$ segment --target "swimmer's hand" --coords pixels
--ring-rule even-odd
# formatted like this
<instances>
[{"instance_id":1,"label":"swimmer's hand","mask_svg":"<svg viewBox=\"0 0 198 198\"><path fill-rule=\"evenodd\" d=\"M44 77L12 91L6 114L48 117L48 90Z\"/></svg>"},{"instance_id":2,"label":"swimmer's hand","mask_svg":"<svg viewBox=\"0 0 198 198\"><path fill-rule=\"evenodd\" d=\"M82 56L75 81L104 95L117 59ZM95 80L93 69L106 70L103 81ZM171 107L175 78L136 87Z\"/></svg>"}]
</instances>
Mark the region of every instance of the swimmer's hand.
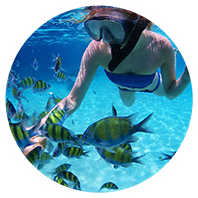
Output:
<instances>
[{"instance_id":1,"label":"swimmer's hand","mask_svg":"<svg viewBox=\"0 0 198 198\"><path fill-rule=\"evenodd\" d=\"M183 73L183 76L185 80L189 80L190 82L190 77L188 69L186 65L185 64L185 69Z\"/></svg>"},{"instance_id":2,"label":"swimmer's hand","mask_svg":"<svg viewBox=\"0 0 198 198\"><path fill-rule=\"evenodd\" d=\"M74 108L75 106L69 98L70 97L66 97L60 101L54 108L58 108L62 110L64 110L62 109L66 110L68 116L72 114L74 110Z\"/></svg>"}]
</instances>

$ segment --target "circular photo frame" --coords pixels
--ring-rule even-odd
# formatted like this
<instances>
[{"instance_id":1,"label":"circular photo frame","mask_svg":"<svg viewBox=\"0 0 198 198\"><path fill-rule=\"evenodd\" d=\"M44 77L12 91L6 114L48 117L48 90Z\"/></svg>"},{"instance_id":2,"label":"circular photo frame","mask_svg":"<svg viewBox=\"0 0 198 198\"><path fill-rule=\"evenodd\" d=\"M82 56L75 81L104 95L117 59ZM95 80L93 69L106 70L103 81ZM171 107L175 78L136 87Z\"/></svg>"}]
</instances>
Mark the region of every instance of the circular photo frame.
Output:
<instances>
[{"instance_id":1,"label":"circular photo frame","mask_svg":"<svg viewBox=\"0 0 198 198\"><path fill-rule=\"evenodd\" d=\"M49 20L35 31L27 40L19 51L14 61L9 74L6 91L6 107L9 124L13 137L24 155L39 171L54 181L67 187L82 191L98 193L116 191L126 189L141 183L154 175L166 165L178 150L186 134L190 121L192 109L192 88L187 66L178 48L168 36L156 25L143 16L131 11L108 6L89 6L68 11Z\"/></svg>"}]
</instances>

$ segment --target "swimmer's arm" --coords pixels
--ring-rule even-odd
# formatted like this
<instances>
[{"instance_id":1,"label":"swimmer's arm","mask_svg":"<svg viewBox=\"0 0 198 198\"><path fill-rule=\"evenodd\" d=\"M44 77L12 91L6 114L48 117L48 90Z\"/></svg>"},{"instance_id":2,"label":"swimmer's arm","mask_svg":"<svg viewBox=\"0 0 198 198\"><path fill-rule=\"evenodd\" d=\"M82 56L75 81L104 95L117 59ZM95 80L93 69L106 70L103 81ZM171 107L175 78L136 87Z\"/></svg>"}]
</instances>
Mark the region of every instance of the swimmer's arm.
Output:
<instances>
[{"instance_id":1,"label":"swimmer's arm","mask_svg":"<svg viewBox=\"0 0 198 198\"><path fill-rule=\"evenodd\" d=\"M175 60L174 55L173 49L171 44L169 43L168 43L165 48L163 52L164 54L164 62L162 66L161 65L161 70L163 83L165 94L168 99L172 100L182 94L183 92L189 84L190 83L190 79L187 67L185 65L185 69L180 78L176 80L176 73L174 65Z\"/></svg>"},{"instance_id":2,"label":"swimmer's arm","mask_svg":"<svg viewBox=\"0 0 198 198\"><path fill-rule=\"evenodd\" d=\"M69 115L70 115L75 111L77 110L81 103L83 99L86 94L89 87L95 75L97 69L99 65L98 62L98 58L99 56L97 51L96 43L92 41L87 48L84 53L81 62L81 64L79 72L73 87L71 91L68 96L58 103L59 108L63 109L65 106L66 110L68 108L70 108L67 113Z\"/></svg>"}]
</instances>

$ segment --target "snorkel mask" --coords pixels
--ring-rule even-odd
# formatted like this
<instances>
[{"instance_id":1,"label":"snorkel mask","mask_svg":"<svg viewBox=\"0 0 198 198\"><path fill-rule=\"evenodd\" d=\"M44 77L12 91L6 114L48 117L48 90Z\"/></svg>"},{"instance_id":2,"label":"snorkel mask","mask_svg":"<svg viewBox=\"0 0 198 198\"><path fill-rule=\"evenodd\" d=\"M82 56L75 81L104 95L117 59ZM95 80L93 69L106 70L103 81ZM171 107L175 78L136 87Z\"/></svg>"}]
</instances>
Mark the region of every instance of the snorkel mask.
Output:
<instances>
[{"instance_id":1,"label":"snorkel mask","mask_svg":"<svg viewBox=\"0 0 198 198\"><path fill-rule=\"evenodd\" d=\"M111 47L112 57L111 61L109 62L108 67L111 72L115 70L120 63L125 59L134 48L138 41L142 33L147 26L149 22L149 20L145 19L141 19L141 18L138 14L138 18L134 20L130 20L129 17L127 18L123 16L120 12L113 12L108 10L107 12L105 11L91 18L84 22L85 29L86 29L88 33L94 40L99 41L101 40L103 35L102 34L105 27L105 29L111 37L113 39L114 43L109 43ZM126 41L127 37L128 39L127 43L123 46L122 44Z\"/></svg>"},{"instance_id":2,"label":"snorkel mask","mask_svg":"<svg viewBox=\"0 0 198 198\"><path fill-rule=\"evenodd\" d=\"M128 21L123 19L120 19L109 15L105 15L103 16L97 16L93 17L85 22L84 25L88 33L94 40L99 41L102 39L102 33L104 30L105 29L111 37L115 43L120 44L122 44L131 33L135 25L135 23L133 23L138 21L136 20L132 21Z\"/></svg>"}]
</instances>

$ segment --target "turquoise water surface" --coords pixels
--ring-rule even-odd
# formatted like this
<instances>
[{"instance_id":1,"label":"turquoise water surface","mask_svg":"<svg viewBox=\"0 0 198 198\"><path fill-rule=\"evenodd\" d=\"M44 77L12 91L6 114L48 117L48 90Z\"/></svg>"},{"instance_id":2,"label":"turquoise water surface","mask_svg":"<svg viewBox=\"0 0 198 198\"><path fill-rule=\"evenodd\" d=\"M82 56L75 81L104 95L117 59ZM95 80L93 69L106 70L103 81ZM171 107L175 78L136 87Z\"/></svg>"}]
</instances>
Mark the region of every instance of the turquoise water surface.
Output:
<instances>
[{"instance_id":1,"label":"turquoise water surface","mask_svg":"<svg viewBox=\"0 0 198 198\"><path fill-rule=\"evenodd\" d=\"M77 176L81 185L81 190L89 192L98 192L102 184L109 181L113 182L121 189L125 189L141 183L155 174L167 164L168 160L160 160L164 157L163 153L170 154L178 150L186 134L190 122L192 107L192 88L190 84L184 92L177 98L171 101L164 97L160 97L147 93L137 93L135 104L131 107L125 107L119 96L118 89L106 76L103 69L100 66L92 83L79 109L66 120L63 125L68 128L76 134L82 134L88 126L102 118L112 115L112 103L117 110L119 116L127 116L133 113L138 113L136 122L139 122L151 113L154 113L147 125L154 133L151 134L138 132L134 135L140 140L131 144L135 156L139 156L148 153L142 159L143 164L134 163L129 168L121 167L115 169L101 158L93 146L84 146L85 151L89 151L88 156L83 156L79 158L70 159L61 154L59 157L53 159L44 165L40 170L43 174L53 180L52 173L56 167L64 163L72 164L69 171ZM34 32L24 44L17 55L11 69L22 79L30 75L38 80L44 80L50 84L50 89L43 93L33 93L32 89L25 90L23 94L29 101L21 100L26 113L31 118L36 109L37 116L45 110L47 101L51 93L58 97L63 98L69 94L79 70L80 62L84 51L91 40L84 28L67 20L73 16L78 19L85 14L83 9L77 9L62 14L48 21ZM49 68L54 66L53 55L60 54L63 70L70 78L65 82L59 82L54 76L54 71ZM178 53L176 61L176 74L178 79L184 69L185 63L180 53ZM18 101L13 98L12 89L9 85L6 92L6 96L12 103L17 110ZM156 26L153 26L152 30L169 38L165 33ZM35 71L31 66L36 57L39 67ZM100 191L103 192L108 191L106 188ZM53 142L54 149L57 144ZM175 48L175 44L171 41Z\"/></svg>"}]
</instances>

